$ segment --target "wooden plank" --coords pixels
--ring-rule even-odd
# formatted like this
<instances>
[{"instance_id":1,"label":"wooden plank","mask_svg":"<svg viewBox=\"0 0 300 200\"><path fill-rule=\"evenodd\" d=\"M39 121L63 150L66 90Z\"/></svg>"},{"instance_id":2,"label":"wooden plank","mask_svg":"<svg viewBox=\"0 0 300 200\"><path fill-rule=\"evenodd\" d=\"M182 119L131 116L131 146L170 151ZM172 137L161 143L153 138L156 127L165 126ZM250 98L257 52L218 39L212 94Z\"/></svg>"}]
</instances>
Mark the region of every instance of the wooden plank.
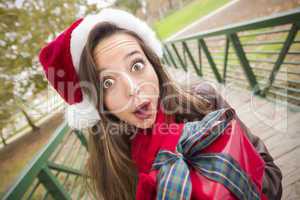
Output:
<instances>
[{"instance_id":1,"label":"wooden plank","mask_svg":"<svg viewBox=\"0 0 300 200\"><path fill-rule=\"evenodd\" d=\"M299 138L295 138L287 137L284 135L277 135L273 137L266 141L265 142L266 145L271 154L274 158L274 159L278 159L279 158L285 154L290 152L291 151L300 147L300 142Z\"/></svg>"},{"instance_id":2,"label":"wooden plank","mask_svg":"<svg viewBox=\"0 0 300 200\"><path fill-rule=\"evenodd\" d=\"M296 161L299 159L300 155L300 150L299 148L285 155L279 159L275 161L275 162L282 171L283 175L283 182L282 180L283 188L283 195L282 199L299 199L300 195L299 191L300 171L300 163Z\"/></svg>"},{"instance_id":3,"label":"wooden plank","mask_svg":"<svg viewBox=\"0 0 300 200\"><path fill-rule=\"evenodd\" d=\"M298 182L287 187L285 187L283 188L283 192L282 199L285 200L299 200L300 198L300 183L298 180Z\"/></svg>"},{"instance_id":4,"label":"wooden plank","mask_svg":"<svg viewBox=\"0 0 300 200\"><path fill-rule=\"evenodd\" d=\"M300 134L299 130L300 118L299 119L300 113L296 113L292 115L290 114L287 121L286 127L287 129L279 134L277 134L273 137L271 137L268 139L264 141L270 151L274 156L276 158L282 156L283 154L288 152L300 146ZM281 124L277 125L281 127ZM276 128L276 126L273 127ZM272 133L271 130L270 133Z\"/></svg>"}]
</instances>

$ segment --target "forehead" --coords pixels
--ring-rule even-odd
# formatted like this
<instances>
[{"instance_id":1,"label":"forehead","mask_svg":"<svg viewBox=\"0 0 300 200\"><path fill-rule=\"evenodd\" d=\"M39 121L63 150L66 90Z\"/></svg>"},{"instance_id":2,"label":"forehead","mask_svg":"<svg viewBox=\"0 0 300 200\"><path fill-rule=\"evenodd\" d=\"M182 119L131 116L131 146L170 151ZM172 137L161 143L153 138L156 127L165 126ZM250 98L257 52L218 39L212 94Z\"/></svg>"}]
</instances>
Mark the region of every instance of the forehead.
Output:
<instances>
[{"instance_id":1,"label":"forehead","mask_svg":"<svg viewBox=\"0 0 300 200\"><path fill-rule=\"evenodd\" d=\"M94 58L98 69L100 69L106 67L106 68L112 66L126 62L128 58L128 54L134 51L138 51L140 54L144 54L140 46L135 37L132 36L128 34L122 33L117 33L99 42L96 46L93 53Z\"/></svg>"}]
</instances>

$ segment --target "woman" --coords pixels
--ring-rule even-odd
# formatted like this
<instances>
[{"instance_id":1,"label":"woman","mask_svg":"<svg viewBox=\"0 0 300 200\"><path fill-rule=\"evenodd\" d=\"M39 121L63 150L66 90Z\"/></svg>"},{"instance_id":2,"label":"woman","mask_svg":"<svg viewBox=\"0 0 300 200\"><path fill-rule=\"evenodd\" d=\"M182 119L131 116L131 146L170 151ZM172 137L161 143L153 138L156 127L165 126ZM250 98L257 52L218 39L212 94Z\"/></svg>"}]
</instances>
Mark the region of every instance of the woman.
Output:
<instances>
[{"instance_id":1,"label":"woman","mask_svg":"<svg viewBox=\"0 0 300 200\"><path fill-rule=\"evenodd\" d=\"M149 197L157 191L151 189L151 181L146 173L154 160L161 143L157 142L156 147L152 149L151 139L156 132L160 133L156 126L163 124L173 124L173 128L166 126L169 134L172 128L177 135L174 144L175 146L183 129L179 130L180 124L203 119L208 113L230 106L208 85L199 85L188 92L180 88L169 78L160 61L162 54L161 46L154 33L146 24L125 11L114 9L103 9L99 14L89 16L78 20L40 51L40 59L48 79L57 91L70 105L66 117L70 126L79 129L89 129L89 153L88 166L93 188L97 198L112 199L144 199ZM265 162L262 192L270 199L281 199L281 173L271 157L262 141L247 130L246 135ZM190 199L200 199L195 188L191 193ZM193 189L199 180L192 180ZM170 139L166 136L167 143L172 143ZM235 195L230 195L229 199L233 199ZM149 150L153 151L150 158Z\"/></svg>"}]
</instances>

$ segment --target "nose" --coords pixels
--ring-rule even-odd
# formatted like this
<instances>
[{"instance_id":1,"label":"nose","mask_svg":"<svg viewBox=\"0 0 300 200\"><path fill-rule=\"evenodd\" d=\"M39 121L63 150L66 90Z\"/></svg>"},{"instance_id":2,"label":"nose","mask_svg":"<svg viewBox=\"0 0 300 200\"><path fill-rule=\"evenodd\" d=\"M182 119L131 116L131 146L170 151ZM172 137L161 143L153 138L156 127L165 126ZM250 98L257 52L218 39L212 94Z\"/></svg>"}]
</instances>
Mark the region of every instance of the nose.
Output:
<instances>
[{"instance_id":1,"label":"nose","mask_svg":"<svg viewBox=\"0 0 300 200\"><path fill-rule=\"evenodd\" d=\"M123 73L122 76L122 80L123 78L124 85L126 89L124 91L126 95L130 97L135 96L139 94L140 90L138 86L138 84L135 79L134 79L129 75L127 73Z\"/></svg>"}]
</instances>

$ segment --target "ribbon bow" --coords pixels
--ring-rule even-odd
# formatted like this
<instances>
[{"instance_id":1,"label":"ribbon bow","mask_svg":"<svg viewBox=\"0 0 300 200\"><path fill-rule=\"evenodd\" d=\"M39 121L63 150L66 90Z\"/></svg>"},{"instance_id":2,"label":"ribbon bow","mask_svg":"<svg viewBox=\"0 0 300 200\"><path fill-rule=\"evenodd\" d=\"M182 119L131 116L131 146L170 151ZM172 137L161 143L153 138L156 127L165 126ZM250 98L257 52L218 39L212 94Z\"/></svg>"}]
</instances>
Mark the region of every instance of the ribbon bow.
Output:
<instances>
[{"instance_id":1,"label":"ribbon bow","mask_svg":"<svg viewBox=\"0 0 300 200\"><path fill-rule=\"evenodd\" d=\"M161 200L182 199L190 199L192 190L192 186L189 173L189 165L199 171L204 176L210 179L218 182L225 186L230 191L239 199L250 200L255 200L260 199L259 194L256 187L251 180L234 159L229 154L219 153L201 153L202 150L211 144L222 134L235 113L233 109L221 109L210 113L203 118L203 120L199 121L185 123L182 134L176 147L176 151L174 152L167 150L160 150L157 155L152 166L152 170L159 170L157 176L158 184L157 195L157 199Z\"/></svg>"}]
</instances>

